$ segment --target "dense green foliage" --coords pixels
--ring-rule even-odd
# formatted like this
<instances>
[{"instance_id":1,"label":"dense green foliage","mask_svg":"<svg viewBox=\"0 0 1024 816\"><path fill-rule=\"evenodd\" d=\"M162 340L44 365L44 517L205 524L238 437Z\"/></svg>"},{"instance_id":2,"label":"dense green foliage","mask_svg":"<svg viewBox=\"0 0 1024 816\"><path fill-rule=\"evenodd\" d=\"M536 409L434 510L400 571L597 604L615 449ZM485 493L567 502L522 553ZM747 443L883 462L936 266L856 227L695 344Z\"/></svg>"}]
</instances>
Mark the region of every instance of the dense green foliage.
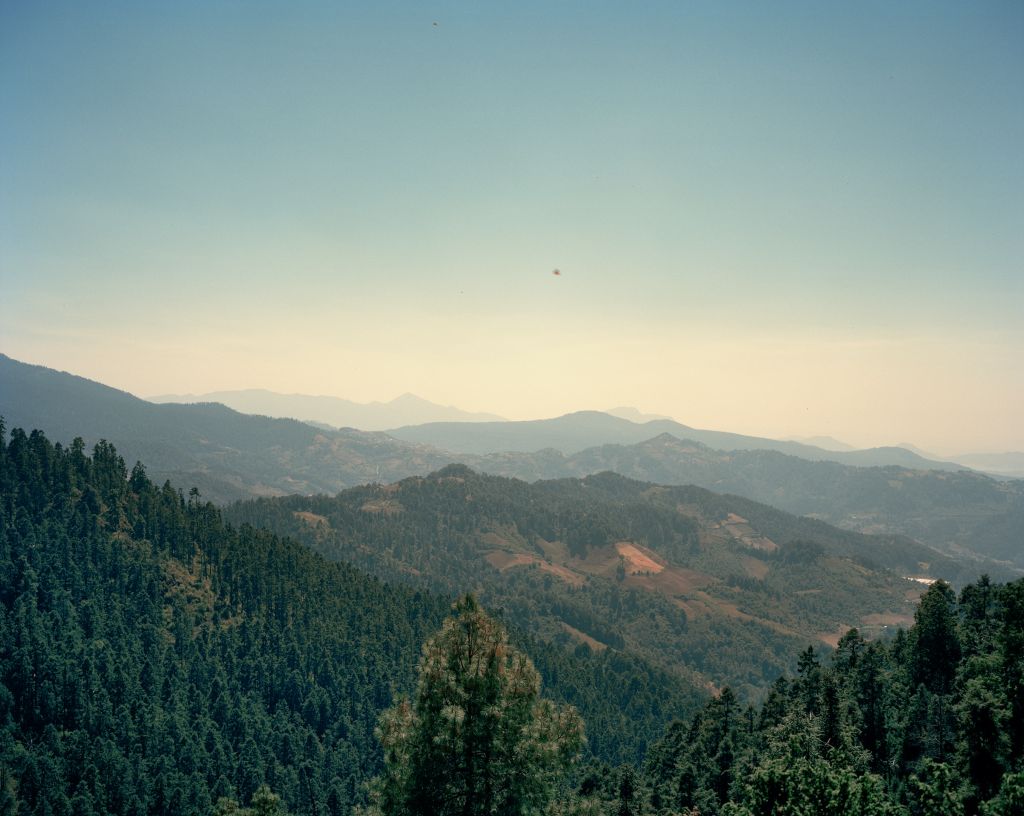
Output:
<instances>
[{"instance_id":1,"label":"dense green foliage","mask_svg":"<svg viewBox=\"0 0 1024 816\"><path fill-rule=\"evenodd\" d=\"M648 573L595 574L576 586L536 567L497 571L480 559L482 544L524 554L557 542L571 565L628 536L665 560L726 577L702 589L708 602L743 602L747 611L817 626L828 616L797 588L828 581L824 609L847 614L857 593L885 590L886 580L844 554L844 534L814 528L770 508L748 507L746 521L783 545L773 553L755 553L769 571L757 579L738 570L754 553L706 525L737 505L694 488L656 488L612 475L531 485L454 468L392 487L367 486L337 497L253 502L231 512L299 531L316 547L395 577L433 570L432 587L479 586L511 623L561 622L612 647L597 652L563 634L560 646L514 631L511 645L531 655L552 699L574 704L587 722L589 766L578 778L578 796L558 803L563 812L603 814L911 814L1014 814L1024 805L1024 581L997 586L982 578L956 594L942 581L923 594L911 631L871 642L850 631L825 666L809 648L795 660L796 679L778 679L757 709L727 687L690 720L680 720L645 754L645 747L669 719L695 710L696 691L664 666L689 648L709 675L755 682L786 662L779 651L796 637L771 640L764 627L681 614L670 595L642 590ZM427 640L426 662L452 645L441 636L431 640L448 602L427 590L384 585L355 567L326 561L306 547L247 525L232 528L213 505L150 481L140 464L130 471L112 446L101 441L88 456L79 440L64 449L37 432L4 434L0 423L0 814L343 814L365 799L365 781L388 770L373 730L383 709L412 690L419 645ZM438 670L411 704L384 719L385 748L437 745L436 739L404 742L399 737L451 714L450 676ZM534 696L535 676L523 668L525 711L556 711ZM484 747L492 735L485 716L474 739Z\"/></svg>"},{"instance_id":2,"label":"dense green foliage","mask_svg":"<svg viewBox=\"0 0 1024 816\"><path fill-rule=\"evenodd\" d=\"M292 814L343 814L362 797L362 783L381 770L381 753L373 733L380 712L399 694L411 692L420 646L440 624L449 602L429 593L385 585L350 566L327 562L306 547L246 526L231 528L213 505L150 481L140 464L130 472L112 446L100 442L89 457L79 440L67 448L15 429L5 441L0 421L0 812L26 814L210 814L220 799L258 812L274 804L269 796L252 798L265 783ZM520 635L517 639L536 664L552 697L574 703L590 722L594 755L614 764L637 755L676 713L693 709L698 694L679 679L624 653L578 654ZM631 693L637 703L619 706Z\"/></svg>"},{"instance_id":3,"label":"dense green foliage","mask_svg":"<svg viewBox=\"0 0 1024 816\"><path fill-rule=\"evenodd\" d=\"M430 476L350 489L334 497L289 497L252 501L227 508L228 517L300 539L330 558L352 562L388 580L415 583L454 595L471 587L490 609L501 610L510 622L551 639L635 652L676 672L696 672L715 685L730 683L744 699L759 696L780 673L795 666L793 656L801 645L840 633L871 615L911 616L913 608L906 595L915 585L873 567L864 551L865 537L733 497L720 496L698 488L664 488L606 473L580 479L533 483L478 474L462 466L450 466ZM632 541L660 563L628 568L616 547ZM622 701L631 716L641 707L658 703L636 689ZM727 522L740 507L751 524ZM880 551L885 542L866 540Z\"/></svg>"},{"instance_id":4,"label":"dense green foliage","mask_svg":"<svg viewBox=\"0 0 1024 816\"><path fill-rule=\"evenodd\" d=\"M454 614L425 646L414 701L401 701L382 716L380 734L385 756L385 772L374 781L372 800L365 816L541 816L562 790L564 776L578 755L583 741L583 725L574 709L540 699L540 676L526 655L511 647L503 627L484 613L472 596L465 596L455 607Z\"/></svg>"},{"instance_id":5,"label":"dense green foliage","mask_svg":"<svg viewBox=\"0 0 1024 816\"><path fill-rule=\"evenodd\" d=\"M675 722L649 753L631 808L618 811L617 774L597 771L584 780L581 791L601 798L608 813L653 814L697 813L707 816L873 816L956 816L960 814L1019 815L1024 797L1024 581L995 586L984 578L955 595L947 584L937 582L922 598L913 628L887 643L865 641L854 629L843 638L827 665L821 665L811 649L801 654L795 679L779 679L760 708L742 707L728 688L688 722Z\"/></svg>"}]
</instances>

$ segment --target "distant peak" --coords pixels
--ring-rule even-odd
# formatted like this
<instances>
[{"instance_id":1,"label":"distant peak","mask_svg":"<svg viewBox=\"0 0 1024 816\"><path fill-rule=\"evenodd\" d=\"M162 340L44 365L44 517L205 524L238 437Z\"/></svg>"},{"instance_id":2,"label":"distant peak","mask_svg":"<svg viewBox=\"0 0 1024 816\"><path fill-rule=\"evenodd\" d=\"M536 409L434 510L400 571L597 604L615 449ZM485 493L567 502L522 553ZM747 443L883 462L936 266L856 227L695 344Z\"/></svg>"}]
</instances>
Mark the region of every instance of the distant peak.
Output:
<instances>
[{"instance_id":1,"label":"distant peak","mask_svg":"<svg viewBox=\"0 0 1024 816\"><path fill-rule=\"evenodd\" d=\"M389 402L393 405L400 404L426 404L428 401L410 392L405 392Z\"/></svg>"},{"instance_id":2,"label":"distant peak","mask_svg":"<svg viewBox=\"0 0 1024 816\"><path fill-rule=\"evenodd\" d=\"M918 455L926 459L939 460L942 458L930 452L926 451L911 443L907 442L899 442L895 447L906 450Z\"/></svg>"},{"instance_id":3,"label":"distant peak","mask_svg":"<svg viewBox=\"0 0 1024 816\"><path fill-rule=\"evenodd\" d=\"M654 421L673 421L671 417L665 415L644 413L635 407L629 406L621 406L614 408L608 409L604 412L615 417L636 423L644 423Z\"/></svg>"},{"instance_id":4,"label":"distant peak","mask_svg":"<svg viewBox=\"0 0 1024 816\"><path fill-rule=\"evenodd\" d=\"M788 440L805 445L814 446L828 451L837 452L847 452L857 450L854 446L830 436L824 435L815 435L817 436L797 437L788 437Z\"/></svg>"}]
</instances>

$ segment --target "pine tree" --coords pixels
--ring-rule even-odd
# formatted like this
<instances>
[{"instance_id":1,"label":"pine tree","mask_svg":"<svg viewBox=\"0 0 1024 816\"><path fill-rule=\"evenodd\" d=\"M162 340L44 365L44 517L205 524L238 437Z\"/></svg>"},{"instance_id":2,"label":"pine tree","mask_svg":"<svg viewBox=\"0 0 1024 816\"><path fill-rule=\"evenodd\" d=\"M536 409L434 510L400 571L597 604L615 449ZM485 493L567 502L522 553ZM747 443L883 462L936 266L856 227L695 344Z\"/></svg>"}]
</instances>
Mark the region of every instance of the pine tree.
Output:
<instances>
[{"instance_id":1,"label":"pine tree","mask_svg":"<svg viewBox=\"0 0 1024 816\"><path fill-rule=\"evenodd\" d=\"M960 648L954 616L956 597L949 585L943 581L936 581L922 596L915 618L912 664L913 680L916 685L922 683L932 692L938 694L949 693L960 656Z\"/></svg>"},{"instance_id":2,"label":"pine tree","mask_svg":"<svg viewBox=\"0 0 1024 816\"><path fill-rule=\"evenodd\" d=\"M376 816L492 816L538 814L551 802L561 778L578 753L583 739L581 719L571 707L560 708L539 698L540 677L528 658L509 646L504 628L486 615L470 595L457 602L454 616L446 620L440 633L425 644L415 702L402 701L381 716L379 734L384 749L385 773L372 784L372 804L366 813Z\"/></svg>"}]
</instances>

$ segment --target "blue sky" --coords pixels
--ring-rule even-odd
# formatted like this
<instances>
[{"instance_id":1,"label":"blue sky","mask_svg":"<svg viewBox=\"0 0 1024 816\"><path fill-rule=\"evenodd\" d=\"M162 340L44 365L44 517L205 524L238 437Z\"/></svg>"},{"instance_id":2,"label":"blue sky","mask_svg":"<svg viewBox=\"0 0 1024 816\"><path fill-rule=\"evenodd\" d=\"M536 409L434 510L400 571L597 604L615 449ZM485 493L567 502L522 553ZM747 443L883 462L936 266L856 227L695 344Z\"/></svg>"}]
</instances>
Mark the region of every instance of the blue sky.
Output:
<instances>
[{"instance_id":1,"label":"blue sky","mask_svg":"<svg viewBox=\"0 0 1024 816\"><path fill-rule=\"evenodd\" d=\"M1024 448L1024 4L1004 3L308 3L8 3L0 9L0 345L10 356L77 372L141 394L257 386L370 400L412 391L440 402L522 418L630 403L695 425L774 435L829 433L861 445L909 440L942 451Z\"/></svg>"}]
</instances>

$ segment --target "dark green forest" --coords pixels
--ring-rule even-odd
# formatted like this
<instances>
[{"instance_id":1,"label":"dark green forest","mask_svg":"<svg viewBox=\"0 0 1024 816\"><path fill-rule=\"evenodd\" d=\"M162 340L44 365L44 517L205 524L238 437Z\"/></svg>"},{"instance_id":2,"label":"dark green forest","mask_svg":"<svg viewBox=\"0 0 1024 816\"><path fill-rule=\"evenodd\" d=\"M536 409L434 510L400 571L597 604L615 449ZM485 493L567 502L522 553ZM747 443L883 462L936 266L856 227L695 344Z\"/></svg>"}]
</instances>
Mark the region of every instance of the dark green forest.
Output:
<instances>
[{"instance_id":1,"label":"dark green forest","mask_svg":"<svg viewBox=\"0 0 1024 816\"><path fill-rule=\"evenodd\" d=\"M865 641L855 629L848 632L824 665L810 647L800 654L796 676L779 678L760 707L744 706L727 687L690 719L675 721L650 749L642 767L589 764L574 775L573 791L558 793L555 780L566 775L578 750L581 724L575 712L538 702L539 679L526 657L508 648L499 624L487 618L471 596L463 599L425 649L415 699L401 702L383 715L380 735L387 757L385 773L375 779L369 816L481 816L528 813L623 816L1010 816L1024 809L1024 703L1022 643L1024 636L1024 582L999 586L983 577L956 596L947 584L938 581L923 596L912 627L887 644Z\"/></svg>"},{"instance_id":2,"label":"dark green forest","mask_svg":"<svg viewBox=\"0 0 1024 816\"><path fill-rule=\"evenodd\" d=\"M935 583L921 599L914 626L889 642L867 642L852 629L823 663L810 648L800 655L797 675L778 679L760 707L743 707L727 688L693 717L674 723L650 749L629 805L622 807L620 790L631 770L595 772L583 782L583 790L595 789L622 814L696 813L741 816L910 814L914 816L959 816L981 813L1004 816L1024 811L1024 581L994 586L985 576L956 595L946 583Z\"/></svg>"},{"instance_id":3,"label":"dark green forest","mask_svg":"<svg viewBox=\"0 0 1024 816\"><path fill-rule=\"evenodd\" d=\"M139 463L130 470L110 444L55 446L40 433L0 429L0 814L229 814L235 801L256 813L345 814L368 801L370 779L385 780L403 756L386 761L378 736L404 746L387 727L420 682L416 710L451 717L451 707L438 705L424 681L451 599L443 593L385 583L350 565L328 561L304 545L249 525L233 526L196 492L152 483ZM1000 585L983 578L958 591L938 581L922 596L912 627L887 639L868 640L851 630L829 656L806 647L793 653L794 673L776 678L762 702L752 706L728 686L709 697L699 692L680 674L614 645L597 652L581 644L547 642L509 625L510 661L520 650L538 670L520 669L557 709L529 695L531 710L557 712L571 726L577 710L587 738L576 765L563 758L545 782L547 812L624 816L687 814L740 816L1020 814L1024 805L1024 581ZM691 527L665 528L652 512L646 536L683 549L694 545ZM451 756L434 750L418 766L424 779L444 779ZM799 562L824 558L826 545L803 544L778 555ZM596 528L567 518L564 536L584 547ZM377 798L370 806L396 815L405 806ZM552 492L560 501L580 487L561 484ZM535 524L552 523L541 506ZM508 725L494 708L495 728Z\"/></svg>"},{"instance_id":4,"label":"dark green forest","mask_svg":"<svg viewBox=\"0 0 1024 816\"><path fill-rule=\"evenodd\" d=\"M387 585L350 566L327 562L308 548L252 527L228 527L215 506L148 479L141 464L130 469L106 442L88 454L79 441L66 448L15 428L0 449L0 814L208 814L222 796L246 803L265 782L294 814L345 814L364 795L362 783L381 769L381 751L373 734L380 712L412 687L420 647L441 622L451 600L431 593ZM521 633L513 636L541 671L549 697L573 704L588 721L590 754L614 764L635 760L672 717L698 707L702 695L678 677L623 653L571 653Z\"/></svg>"}]
</instances>

